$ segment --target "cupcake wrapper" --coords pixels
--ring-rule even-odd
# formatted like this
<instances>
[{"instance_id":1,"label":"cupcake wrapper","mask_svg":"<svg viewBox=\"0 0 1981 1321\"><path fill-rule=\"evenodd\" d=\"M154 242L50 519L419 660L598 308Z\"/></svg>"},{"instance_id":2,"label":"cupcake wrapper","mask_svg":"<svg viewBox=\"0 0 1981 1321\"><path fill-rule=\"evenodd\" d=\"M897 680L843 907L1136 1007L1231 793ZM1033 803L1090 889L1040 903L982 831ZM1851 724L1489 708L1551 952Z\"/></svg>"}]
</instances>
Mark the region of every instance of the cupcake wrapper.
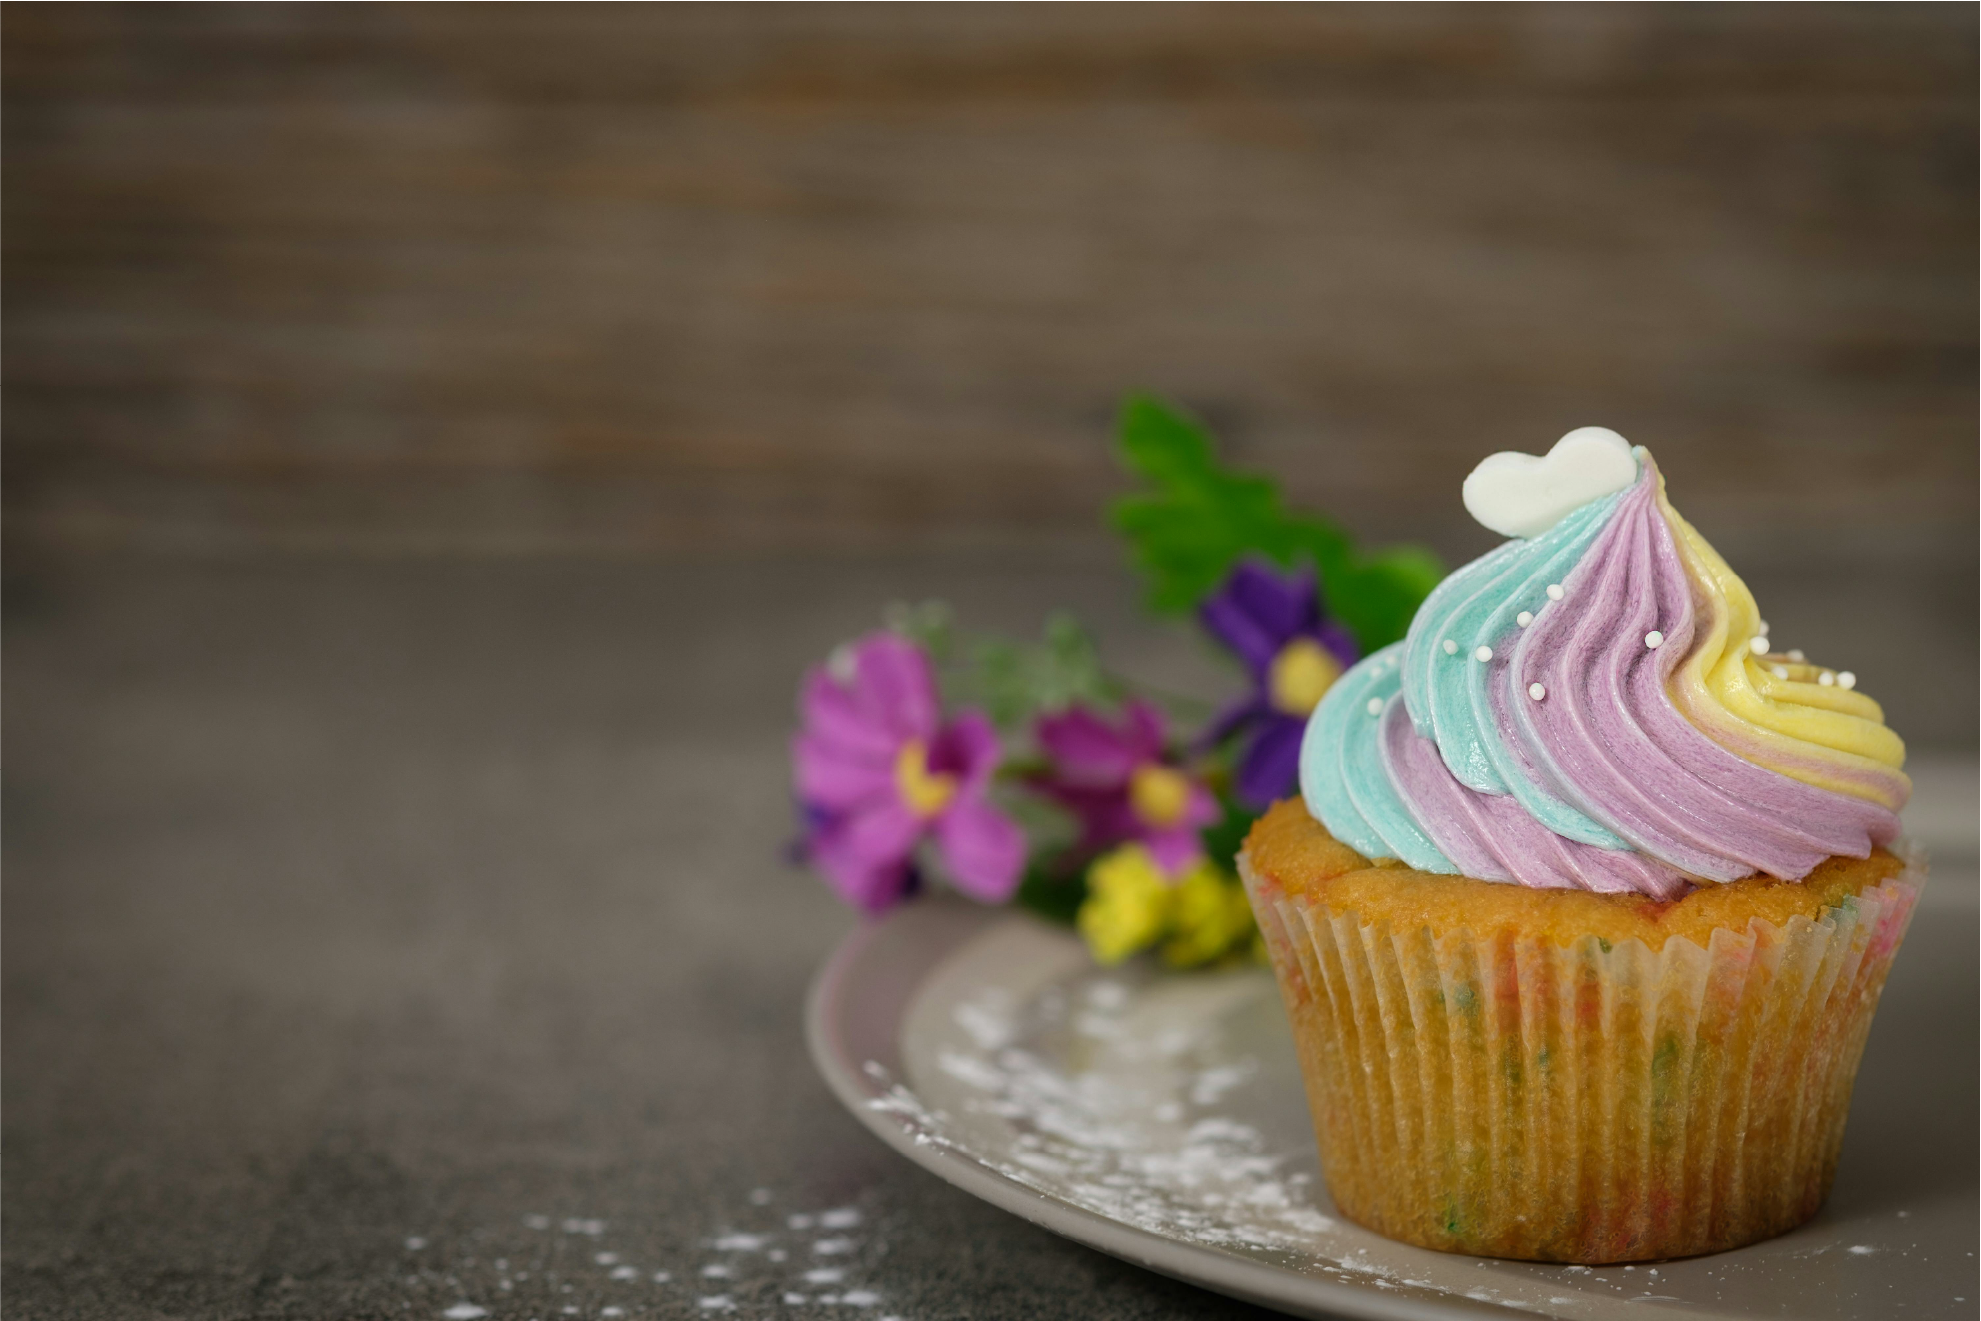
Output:
<instances>
[{"instance_id":1,"label":"cupcake wrapper","mask_svg":"<svg viewBox=\"0 0 1981 1321\"><path fill-rule=\"evenodd\" d=\"M1916 866L1813 919L1713 931L1708 947L1674 936L1656 954L1636 939L1608 948L1593 935L1567 946L1508 933L1402 931L1281 894L1239 860L1290 1013L1329 1188L1340 1212L1380 1233L1427 1247L1482 1255L1591 1263L1684 1256L1726 1249L1786 1231L1816 1212L1833 1178L1856 1070L1889 965L1907 927L1923 877Z\"/></svg>"}]
</instances>

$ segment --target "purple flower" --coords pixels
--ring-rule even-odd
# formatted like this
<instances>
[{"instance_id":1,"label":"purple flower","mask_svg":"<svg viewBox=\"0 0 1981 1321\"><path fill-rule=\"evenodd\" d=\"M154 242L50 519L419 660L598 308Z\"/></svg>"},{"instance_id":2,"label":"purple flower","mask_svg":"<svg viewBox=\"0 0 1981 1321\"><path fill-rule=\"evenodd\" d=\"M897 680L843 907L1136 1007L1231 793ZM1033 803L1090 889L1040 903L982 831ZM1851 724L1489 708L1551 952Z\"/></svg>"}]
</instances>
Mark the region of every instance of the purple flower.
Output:
<instances>
[{"instance_id":1,"label":"purple flower","mask_svg":"<svg viewBox=\"0 0 1981 1321\"><path fill-rule=\"evenodd\" d=\"M1238 656L1251 674L1254 690L1219 716L1203 739L1208 746L1241 731L1249 738L1234 778L1237 798L1260 811L1295 790L1300 746L1307 719L1329 686L1360 656L1354 638L1341 624L1326 617L1313 570L1285 573L1260 562L1240 562L1218 592L1199 606L1202 624Z\"/></svg>"},{"instance_id":2,"label":"purple flower","mask_svg":"<svg viewBox=\"0 0 1981 1321\"><path fill-rule=\"evenodd\" d=\"M1036 729L1038 742L1052 763L1050 772L1031 781L1038 790L1066 806L1080 821L1083 833L1075 848L1084 855L1095 854L1127 841L1141 841L1165 872L1175 877L1203 855L1198 831L1221 815L1216 800L1202 784L1164 760L1165 732L1161 713L1140 700L1128 702L1118 728L1087 708L1077 706L1039 720Z\"/></svg>"},{"instance_id":3,"label":"purple flower","mask_svg":"<svg viewBox=\"0 0 1981 1321\"><path fill-rule=\"evenodd\" d=\"M847 900L876 912L905 897L914 884L913 851L930 834L946 871L958 888L983 901L1000 903L1014 892L1025 863L1026 841L1018 826L988 801L987 791L1001 754L993 727L983 714L965 710L943 724L931 666L921 649L893 634L874 634L838 654L831 664L807 674L801 700L803 727L791 744L797 791L809 830L803 851Z\"/></svg>"}]
</instances>

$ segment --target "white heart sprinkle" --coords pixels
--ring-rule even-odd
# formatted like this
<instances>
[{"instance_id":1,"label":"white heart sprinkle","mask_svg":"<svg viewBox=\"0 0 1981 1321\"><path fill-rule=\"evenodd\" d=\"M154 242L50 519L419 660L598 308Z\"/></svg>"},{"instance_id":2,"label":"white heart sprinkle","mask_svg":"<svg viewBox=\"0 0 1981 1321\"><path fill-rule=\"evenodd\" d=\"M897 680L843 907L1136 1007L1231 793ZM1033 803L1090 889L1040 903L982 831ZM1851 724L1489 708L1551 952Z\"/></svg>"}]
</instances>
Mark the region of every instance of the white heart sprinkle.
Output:
<instances>
[{"instance_id":1,"label":"white heart sprinkle","mask_svg":"<svg viewBox=\"0 0 1981 1321\"><path fill-rule=\"evenodd\" d=\"M1585 426L1568 432L1542 457L1510 451L1493 454L1482 461L1465 480L1462 491L1465 508L1482 525L1507 537L1537 537L1573 510L1629 486L1638 476L1638 463L1627 441L1612 429Z\"/></svg>"}]
</instances>

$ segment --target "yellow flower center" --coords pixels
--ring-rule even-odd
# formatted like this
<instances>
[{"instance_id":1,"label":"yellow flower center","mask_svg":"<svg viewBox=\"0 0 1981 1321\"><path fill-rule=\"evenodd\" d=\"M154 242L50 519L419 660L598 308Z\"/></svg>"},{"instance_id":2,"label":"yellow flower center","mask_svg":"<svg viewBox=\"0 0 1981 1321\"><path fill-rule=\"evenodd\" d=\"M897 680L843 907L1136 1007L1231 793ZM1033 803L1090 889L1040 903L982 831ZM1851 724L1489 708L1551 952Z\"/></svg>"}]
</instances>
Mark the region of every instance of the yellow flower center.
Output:
<instances>
[{"instance_id":1,"label":"yellow flower center","mask_svg":"<svg viewBox=\"0 0 1981 1321\"><path fill-rule=\"evenodd\" d=\"M955 776L943 773L932 773L928 767L926 746L920 739L911 739L901 747L895 766L895 780L902 799L917 816L927 818L936 815L947 805L957 791L958 783Z\"/></svg>"},{"instance_id":2,"label":"yellow flower center","mask_svg":"<svg viewBox=\"0 0 1981 1321\"><path fill-rule=\"evenodd\" d=\"M1134 769L1129 784L1129 796L1132 809L1147 825L1158 828L1169 827L1181 819L1189 805L1191 786L1188 777L1178 770L1153 763L1145 763Z\"/></svg>"},{"instance_id":3,"label":"yellow flower center","mask_svg":"<svg viewBox=\"0 0 1981 1321\"><path fill-rule=\"evenodd\" d=\"M1268 671L1268 695L1274 708L1288 715L1304 717L1310 714L1329 688L1342 673L1342 668L1330 653L1311 638L1299 637L1288 643L1273 659Z\"/></svg>"}]
</instances>

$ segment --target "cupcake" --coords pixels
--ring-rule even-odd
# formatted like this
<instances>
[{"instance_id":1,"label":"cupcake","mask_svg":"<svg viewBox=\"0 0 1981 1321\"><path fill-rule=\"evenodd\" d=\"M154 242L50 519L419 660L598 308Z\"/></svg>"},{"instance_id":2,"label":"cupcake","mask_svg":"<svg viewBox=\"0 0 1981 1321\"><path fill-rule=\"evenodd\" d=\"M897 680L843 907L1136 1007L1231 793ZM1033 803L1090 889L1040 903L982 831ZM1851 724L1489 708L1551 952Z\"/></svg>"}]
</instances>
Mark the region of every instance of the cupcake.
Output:
<instances>
[{"instance_id":1,"label":"cupcake","mask_svg":"<svg viewBox=\"0 0 1981 1321\"><path fill-rule=\"evenodd\" d=\"M1907 793L1902 744L1852 677L1773 650L1748 588L1670 504L1652 456L1602 428L1571 432L1545 457L1492 455L1465 482L1466 508L1509 541L1448 577L1421 606L1404 641L1364 658L1332 686L1303 733L1299 799L1279 803L1253 828L1239 865L1291 1018L1329 1189L1342 1214L1391 1238L1461 1253L1594 1264L1705 1254L1783 1233L1816 1212L1833 1178L1854 1076L1883 982L1912 911L1924 867L1893 849Z\"/></svg>"}]
</instances>

